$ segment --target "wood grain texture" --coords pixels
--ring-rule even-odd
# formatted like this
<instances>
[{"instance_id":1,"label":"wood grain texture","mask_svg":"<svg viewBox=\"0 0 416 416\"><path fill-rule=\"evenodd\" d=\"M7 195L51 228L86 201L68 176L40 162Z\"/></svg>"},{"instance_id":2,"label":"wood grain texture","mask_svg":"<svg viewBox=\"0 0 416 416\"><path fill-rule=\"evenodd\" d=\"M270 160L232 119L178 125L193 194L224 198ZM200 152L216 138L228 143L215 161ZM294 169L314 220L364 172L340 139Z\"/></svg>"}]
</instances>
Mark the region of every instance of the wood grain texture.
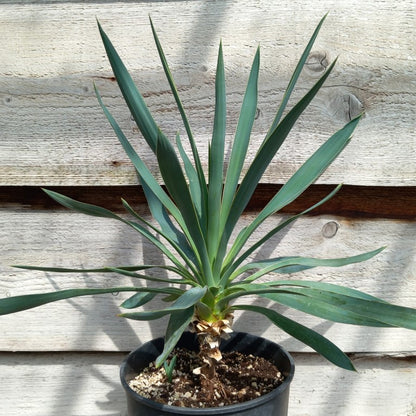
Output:
<instances>
[{"instance_id":1,"label":"wood grain texture","mask_svg":"<svg viewBox=\"0 0 416 416\"><path fill-rule=\"evenodd\" d=\"M53 416L57 415L70 416L80 415L85 416L126 416L124 393L119 382L118 367L125 355L120 353L102 354L86 353L42 354L3 354L0 357L3 381L0 385L0 413L15 416L27 415L36 416ZM350 373L327 364L320 358L311 354L294 354L296 368L295 377L291 385L289 412L290 416L319 416L326 415L349 416L357 415L374 416L416 416L415 392L416 388L416 358L403 360L399 358L362 356L353 359L359 373Z\"/></svg>"},{"instance_id":2,"label":"wood grain texture","mask_svg":"<svg viewBox=\"0 0 416 416\"><path fill-rule=\"evenodd\" d=\"M228 131L231 140L255 48L260 42L262 49L262 68L259 91L259 115L254 126L253 145L247 161L252 158L273 118L276 107L298 58L319 19L329 10L329 15L308 62L294 98L299 98L333 59L340 54L336 69L305 115L301 118L280 154L263 178L263 183L283 183L312 151L348 119L363 108L366 113L351 144L322 178L321 183L345 183L357 185L410 186L416 184L415 93L415 6L413 0L402 0L393 7L385 0L340 2L329 0L316 2L287 1L276 3L266 1L232 0L225 2L199 1L137 2L0 2L0 129L2 136L0 147L0 185L129 185L137 182L136 175L97 105L91 84L96 82L106 102L128 135L133 138L142 152L142 143L126 109L123 105L101 45L95 21L98 17L125 59L157 120L170 137L183 130L154 48L147 16L151 13L163 43L205 162L213 115L213 88L218 41L223 39L228 83ZM154 159L143 149L144 158L154 169Z\"/></svg>"},{"instance_id":3,"label":"wood grain texture","mask_svg":"<svg viewBox=\"0 0 416 416\"><path fill-rule=\"evenodd\" d=\"M90 217L66 211L3 209L0 216L0 245L4 248L0 252L0 296L8 296L75 287L108 287L143 283L109 275L65 275L21 270L8 267L13 264L26 264L82 268L139 264L164 264L164 260L154 248L125 226L113 221ZM298 255L324 257L341 257L375 249L386 244L386 249L375 258L367 262L338 269L318 268L295 276L300 278L331 282L350 286L403 305L416 307L416 251L414 243L416 223L411 221L379 219L356 219L325 215L300 218L287 232L283 232L252 256L257 259L288 255ZM110 294L63 301L13 315L0 317L0 350L66 351L70 350L99 351L128 351L140 342L162 334L166 324L165 320L148 323L124 320L116 317L121 303L127 294ZM289 316L322 332L347 351L357 352L397 351L411 354L415 351L416 332L398 329L380 330L332 324L281 308ZM235 325L238 330L252 331L277 340L293 351L304 351L305 347L279 331L259 316L246 313L237 317ZM262 233L286 217L276 215L263 225L252 241L256 241ZM243 227L252 217L253 213L246 213L238 227ZM158 308L159 304L145 306ZM249 297L248 302L256 301Z\"/></svg>"}]
</instances>

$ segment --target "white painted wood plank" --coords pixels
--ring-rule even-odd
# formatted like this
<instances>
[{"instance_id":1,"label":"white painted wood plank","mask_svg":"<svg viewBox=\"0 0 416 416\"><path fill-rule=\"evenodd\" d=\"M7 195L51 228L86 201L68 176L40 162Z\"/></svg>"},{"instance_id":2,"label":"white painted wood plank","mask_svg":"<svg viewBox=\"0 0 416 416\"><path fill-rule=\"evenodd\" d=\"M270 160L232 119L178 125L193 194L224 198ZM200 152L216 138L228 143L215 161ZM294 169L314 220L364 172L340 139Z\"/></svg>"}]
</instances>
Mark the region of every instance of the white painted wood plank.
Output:
<instances>
[{"instance_id":1,"label":"white painted wood plank","mask_svg":"<svg viewBox=\"0 0 416 416\"><path fill-rule=\"evenodd\" d=\"M107 415L116 416L125 416L126 412L124 393L119 382L118 367L125 354L20 354L0 354L0 366L2 374L2 383L0 383L0 413L15 416L27 415L36 416L54 415L71 416ZM292 383L289 410L290 416L319 416L326 415L349 416L355 415L378 416L416 416L416 359L397 359L386 357L364 357L353 360L359 373L351 373L334 367L315 355L295 354L296 372Z\"/></svg>"},{"instance_id":2,"label":"white painted wood plank","mask_svg":"<svg viewBox=\"0 0 416 416\"><path fill-rule=\"evenodd\" d=\"M8 265L17 264L72 267L89 267L159 263L163 260L152 246L144 242L126 227L115 222L85 216L65 211L2 210L0 217L0 290L1 296L12 296L26 293L78 287L108 287L134 284L130 279L107 276L60 275L14 269ZM414 243L416 223L409 221L381 220L355 220L329 216L300 218L288 232L274 239L256 254L257 259L283 255L300 255L332 258L355 254L387 245L386 250L368 262L336 269L318 268L293 277L344 284L409 307L416 307L416 251ZM155 321L150 324L117 318L118 306L127 295L118 294L75 299L56 303L13 315L0 317L0 350L41 351L94 350L114 351L131 349L138 343L163 333L166 321ZM397 329L372 329L332 324L288 310L287 315L323 333L346 351L366 352L415 351L416 331ZM237 317L235 327L240 330L252 331L254 327L257 334L277 339L286 347L294 351L305 351L304 347L276 329L260 317L246 313L243 318ZM324 238L323 229L330 221L336 221L339 228L334 238ZM275 216L264 227L269 229L283 218ZM243 218L241 226L248 223L249 216Z\"/></svg>"},{"instance_id":3,"label":"white painted wood plank","mask_svg":"<svg viewBox=\"0 0 416 416\"><path fill-rule=\"evenodd\" d=\"M262 45L262 71L260 81L259 115L254 128L251 158L273 119L275 109L295 63L320 17L331 10L313 52L317 60L340 58L333 75L297 126L282 151L278 162L273 163L263 182L283 183L306 157L345 121L356 99L363 104L366 114L350 146L322 178L321 183L345 183L361 185L416 185L415 94L415 6L413 0L400 0L393 9L390 3L380 0L363 3L357 0L334 4L332 0L280 2L233 0L223 3L199 1L185 2L141 2L140 6L129 2L53 2L5 2L0 5L0 37L3 41L0 53L0 130L2 134L0 145L0 185L136 184L136 176L101 113L92 90L93 80L97 83L107 103L129 136L138 137L137 131L120 99L101 45L95 21L98 16L138 81L157 120L171 137L182 128L159 63L152 39L147 16L151 12L170 62L204 160L207 161L207 145L211 132L216 53L219 39L223 39L228 83L229 122L228 131L232 137L251 61L258 43ZM313 84L320 66L313 66L313 59L302 77L297 97ZM144 158L154 167L154 159L145 151Z\"/></svg>"},{"instance_id":4,"label":"white painted wood plank","mask_svg":"<svg viewBox=\"0 0 416 416\"><path fill-rule=\"evenodd\" d=\"M119 365L127 354L87 354L26 354L0 355L0 367L3 379L0 389L0 414L11 416L23 415L44 416L60 415L65 416L84 416L101 415L122 416L126 415L126 407L124 395L119 379Z\"/></svg>"},{"instance_id":5,"label":"white painted wood plank","mask_svg":"<svg viewBox=\"0 0 416 416\"><path fill-rule=\"evenodd\" d=\"M321 358L314 356L295 355L296 371L291 390L289 416L321 416L325 415L348 416L362 415L369 416L416 416L416 364L414 359L400 361L385 357L375 358L360 358L353 361L358 373L347 372L324 362Z\"/></svg>"}]
</instances>

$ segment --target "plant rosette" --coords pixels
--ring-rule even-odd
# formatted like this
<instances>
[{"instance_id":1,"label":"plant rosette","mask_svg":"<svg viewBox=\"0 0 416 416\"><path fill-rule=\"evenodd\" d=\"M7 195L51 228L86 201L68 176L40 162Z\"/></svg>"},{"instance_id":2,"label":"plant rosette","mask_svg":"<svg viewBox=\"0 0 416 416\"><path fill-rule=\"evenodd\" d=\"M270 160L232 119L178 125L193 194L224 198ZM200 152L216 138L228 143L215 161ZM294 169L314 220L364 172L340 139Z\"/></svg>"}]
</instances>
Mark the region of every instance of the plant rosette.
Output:
<instances>
[{"instance_id":1,"label":"plant rosette","mask_svg":"<svg viewBox=\"0 0 416 416\"><path fill-rule=\"evenodd\" d=\"M382 251L382 247L369 252L334 258L311 258L296 255L251 261L251 256L274 236L298 218L324 203L336 194L340 186L308 209L283 221L258 239L254 233L264 221L292 202L317 180L348 144L360 118L355 118L337 131L312 154L247 226L236 232L237 224L263 175L296 122L325 82L335 65L335 60L322 76L299 101L287 111L287 105L325 17L319 23L298 62L269 129L249 166L243 169L257 110L258 82L261 51L257 49L249 75L229 158L225 161L226 131L226 95L223 50L220 42L215 81L215 108L212 138L209 144L208 169L204 171L192 131L161 45L152 22L151 27L159 56L183 122L192 154L186 154L180 134L176 136L176 148L157 125L141 94L103 28L98 24L102 40L114 74L127 105L143 137L155 155L164 187L154 176L126 137L95 88L98 101L121 144L135 168L155 223L151 223L136 212L128 202L122 199L122 204L128 215L120 215L102 207L80 202L50 190L44 190L52 198L64 206L80 213L119 221L132 228L151 243L166 257L167 264L150 264L78 269L38 266L14 266L25 269L51 272L104 274L109 273L136 279L137 285L117 287L77 288L46 293L22 295L0 299L0 315L9 314L72 297L120 292L134 293L120 306L130 311L118 315L129 319L147 321L169 316L162 349L155 358L155 367L162 367L186 330L190 328L198 339L200 365L196 370L206 391L212 394L222 394L222 390L209 390L213 380L220 386L219 367L222 360L220 341L231 334L234 311L243 311L256 313L311 348L336 365L348 370L354 370L353 364L347 355L324 336L271 308L243 302L245 297L256 296L333 322L376 327L401 327L416 330L416 310L392 304L363 292L339 285L302 279L292 279L292 274L318 267L338 267L368 260ZM145 311L139 308L160 297L168 306ZM150 270L164 272L161 276L146 274Z\"/></svg>"}]
</instances>

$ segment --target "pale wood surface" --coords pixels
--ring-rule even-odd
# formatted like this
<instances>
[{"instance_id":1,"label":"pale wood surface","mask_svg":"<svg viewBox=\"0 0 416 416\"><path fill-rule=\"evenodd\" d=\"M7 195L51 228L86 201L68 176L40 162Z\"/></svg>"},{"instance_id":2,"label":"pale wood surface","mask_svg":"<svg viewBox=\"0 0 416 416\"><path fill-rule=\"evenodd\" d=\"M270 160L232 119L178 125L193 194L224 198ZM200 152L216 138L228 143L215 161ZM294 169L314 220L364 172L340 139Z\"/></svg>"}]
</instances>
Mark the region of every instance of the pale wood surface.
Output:
<instances>
[{"instance_id":1,"label":"pale wood surface","mask_svg":"<svg viewBox=\"0 0 416 416\"><path fill-rule=\"evenodd\" d=\"M0 413L10 416L28 415L33 416L105 416L126 416L126 408L123 390L119 382L118 367L125 355L121 353L103 354L79 354L74 353L54 354L17 354L0 354L0 362L2 373L2 383L0 383ZM385 357L367 357L353 358L359 373L351 373L334 367L315 355L294 354L296 367L294 380L291 385L289 416L416 416L416 361Z\"/></svg>"},{"instance_id":2,"label":"pale wood surface","mask_svg":"<svg viewBox=\"0 0 416 416\"><path fill-rule=\"evenodd\" d=\"M63 275L14 269L8 266L14 264L26 264L68 267L93 267L141 264L159 264L164 261L153 247L139 238L133 231L115 221L89 217L65 211L4 210L0 214L0 246L5 247L0 253L0 292L4 296L77 287L110 287L135 283L130 280L109 275ZM292 277L326 281L350 286L403 305L416 307L416 251L414 243L416 224L410 221L386 220L356 220L330 216L300 218L291 228L255 254L256 259L285 255L300 255L332 258L356 254L386 245L384 252L367 262L336 269L318 268ZM63 301L13 315L0 317L0 349L25 351L82 350L126 351L143 341L162 334L166 324L164 320L147 323L117 318L118 306L129 294L109 295ZM376 352L401 351L411 355L416 351L416 332L400 329L373 329L331 324L288 310L287 315L322 332L347 351ZM236 319L236 328L271 337L293 351L305 351L304 346L294 341L259 316L247 313ZM338 231L332 238L328 238L328 224L338 223ZM271 224L276 224L285 217L274 216L264 227L270 229ZM251 218L248 214L243 219L241 227ZM255 236L260 239L260 232Z\"/></svg>"},{"instance_id":3,"label":"pale wood surface","mask_svg":"<svg viewBox=\"0 0 416 416\"><path fill-rule=\"evenodd\" d=\"M199 1L141 2L0 2L0 132L0 184L7 185L111 185L136 183L136 176L96 103L92 85L96 82L106 102L130 138L139 136L121 100L102 47L95 21L97 16L113 40L142 89L157 120L171 137L182 128L159 63L151 35L147 16L151 13L164 46L205 161L211 129L215 66L218 41L223 39L228 83L229 121L228 130L231 138L253 55L258 44L262 46L262 65L260 83L259 116L254 128L252 150L247 160L253 156L273 117L276 107L296 62L320 17L330 11L303 76L296 97L305 92L325 65L340 54L337 67L323 90L300 121L282 151L278 162L272 164L263 182L282 183L311 152L350 117L361 110L361 103L366 113L351 145L321 179L322 183L345 183L367 185L416 185L415 48L416 29L414 0L402 0L394 4L381 0L367 2L299 1L270 2L263 0L232 0L225 2ZM145 158L153 166L155 161L144 151Z\"/></svg>"}]
</instances>

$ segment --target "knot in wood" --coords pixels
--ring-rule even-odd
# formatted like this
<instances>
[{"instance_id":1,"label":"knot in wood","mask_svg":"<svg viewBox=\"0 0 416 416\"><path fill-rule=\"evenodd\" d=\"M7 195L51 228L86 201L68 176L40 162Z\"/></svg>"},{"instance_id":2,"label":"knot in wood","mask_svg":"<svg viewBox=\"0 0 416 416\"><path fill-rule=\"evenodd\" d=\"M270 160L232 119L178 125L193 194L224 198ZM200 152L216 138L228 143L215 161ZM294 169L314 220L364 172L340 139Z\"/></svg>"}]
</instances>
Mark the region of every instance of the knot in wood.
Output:
<instances>
[{"instance_id":1,"label":"knot in wood","mask_svg":"<svg viewBox=\"0 0 416 416\"><path fill-rule=\"evenodd\" d=\"M333 221L328 221L322 228L322 235L326 238L333 238L336 234L338 230L339 226L339 225L337 222Z\"/></svg>"},{"instance_id":2,"label":"knot in wood","mask_svg":"<svg viewBox=\"0 0 416 416\"><path fill-rule=\"evenodd\" d=\"M364 106L358 98L352 93L341 90L333 91L332 97L329 98L328 103L328 108L333 117L343 122L348 122L361 114L364 110Z\"/></svg>"},{"instance_id":3,"label":"knot in wood","mask_svg":"<svg viewBox=\"0 0 416 416\"><path fill-rule=\"evenodd\" d=\"M329 60L326 52L319 51L315 51L310 53L305 63L304 69L307 74L313 77L320 77L325 71L329 64Z\"/></svg>"}]
</instances>

